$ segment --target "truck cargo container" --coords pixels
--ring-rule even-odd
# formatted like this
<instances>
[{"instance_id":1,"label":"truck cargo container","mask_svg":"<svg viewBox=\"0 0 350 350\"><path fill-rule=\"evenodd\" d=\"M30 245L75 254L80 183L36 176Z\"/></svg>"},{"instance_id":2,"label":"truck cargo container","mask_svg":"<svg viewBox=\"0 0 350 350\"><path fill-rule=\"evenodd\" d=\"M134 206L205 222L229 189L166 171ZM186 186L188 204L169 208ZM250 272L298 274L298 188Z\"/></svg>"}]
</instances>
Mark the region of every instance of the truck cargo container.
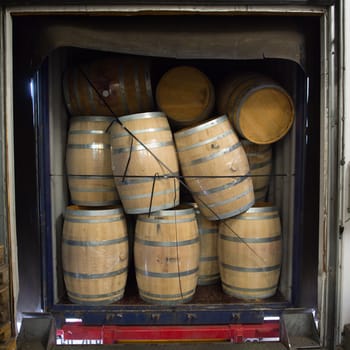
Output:
<instances>
[{"instance_id":1,"label":"truck cargo container","mask_svg":"<svg viewBox=\"0 0 350 350\"><path fill-rule=\"evenodd\" d=\"M4 246L3 278L9 315L3 317L4 346L14 346L6 330L11 323L13 339L18 332L17 346L35 348L38 338L58 347L79 342L138 348L152 342L154 347L199 346L245 347L318 348L334 349L349 340L346 325L350 322L347 269L350 265L348 246L349 223L348 74L348 34L349 8L345 1L166 1L139 1L86 2L3 1L1 9L1 109L2 191L0 243ZM191 228L176 226L189 212L202 214L218 225L218 257L219 269L213 283L187 282L192 275L197 279L199 246ZM239 221L251 221L260 201L278 215L280 222L273 227L281 236L243 238L233 230L241 229ZM95 228L97 211L106 223L110 216L124 212L125 222L121 236L105 237ZM270 151L263 173L255 172L245 139ZM260 179L267 179L262 195L255 190L238 209L231 206L234 195L227 191L235 184L244 184L252 180L237 195L240 201ZM229 172L212 162L215 155L226 156L242 145L242 153L233 157ZM121 276L122 290L105 290L110 274ZM103 247L109 242L118 243L128 242L117 258ZM264 266L236 266L235 257L264 261ZM83 238L72 235L66 222L80 223ZM108 180L98 194L87 187L90 181ZM158 205L160 189L163 184L170 199L166 205ZM127 262L121 270L109 272L109 261ZM186 137L198 133L198 144L185 144ZM103 148L109 152L101 162L95 167L96 155L101 156ZM176 224L175 230L160 228L173 219ZM180 271L179 264L186 257L190 269ZM135 195L130 184L147 188ZM209 127L222 127L226 122L229 130L209 131ZM200 158L183 158L196 156L194 149L204 146ZM145 145L143 128L148 129L150 142ZM167 234L176 236L174 246L166 240ZM157 235L150 238L149 227L154 224ZM147 124L152 117L158 118L156 127ZM177 264L178 271L170 273L170 264ZM154 273L152 263L165 269ZM150 171L154 158L160 167ZM191 249L197 247L180 257L180 249ZM160 251L172 245L174 253ZM78 170L80 163L87 167L86 172ZM142 160L133 162L139 150ZM145 126L132 124L140 118ZM74 289L80 282L83 294ZM266 281L277 278L272 287ZM232 92L236 83L242 90ZM169 162L177 159L179 168ZM111 163L109 172L102 166Z\"/></svg>"}]
</instances>

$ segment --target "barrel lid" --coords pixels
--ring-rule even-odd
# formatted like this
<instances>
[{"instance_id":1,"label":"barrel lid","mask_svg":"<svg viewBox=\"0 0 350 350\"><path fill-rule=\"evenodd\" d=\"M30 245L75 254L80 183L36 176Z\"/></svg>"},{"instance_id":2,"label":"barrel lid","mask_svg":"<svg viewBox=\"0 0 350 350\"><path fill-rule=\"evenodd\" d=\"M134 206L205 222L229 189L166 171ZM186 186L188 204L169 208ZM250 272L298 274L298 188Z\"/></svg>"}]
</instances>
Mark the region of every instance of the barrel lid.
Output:
<instances>
[{"instance_id":1,"label":"barrel lid","mask_svg":"<svg viewBox=\"0 0 350 350\"><path fill-rule=\"evenodd\" d=\"M156 100L160 109L165 112L168 117L179 124L186 124L199 121L207 118L213 109L214 103L214 89L209 77L196 67L183 65L171 68L162 76L156 88Z\"/></svg>"},{"instance_id":2,"label":"barrel lid","mask_svg":"<svg viewBox=\"0 0 350 350\"><path fill-rule=\"evenodd\" d=\"M126 122L125 121L142 119L153 118L166 118L166 116L164 112L158 111L154 111L152 112L148 112L138 113L126 115L124 115L117 118L122 122Z\"/></svg>"},{"instance_id":3,"label":"barrel lid","mask_svg":"<svg viewBox=\"0 0 350 350\"><path fill-rule=\"evenodd\" d=\"M216 117L192 127L189 127L181 130L174 133L174 137L177 138L188 136L203 130L210 128L223 122L228 121L228 119L227 115L221 115L223 116Z\"/></svg>"},{"instance_id":4,"label":"barrel lid","mask_svg":"<svg viewBox=\"0 0 350 350\"><path fill-rule=\"evenodd\" d=\"M170 209L162 210L153 212L149 215L154 216L169 216L182 215L186 215L193 214L194 212L194 208L189 204L182 204ZM143 215L147 215L148 217L148 213Z\"/></svg>"},{"instance_id":5,"label":"barrel lid","mask_svg":"<svg viewBox=\"0 0 350 350\"><path fill-rule=\"evenodd\" d=\"M235 128L241 136L257 144L270 144L276 142L285 136L293 124L294 118L294 107L292 99L284 89L276 84L262 84L250 89L246 92L244 96L236 96L237 100L234 105L230 117Z\"/></svg>"},{"instance_id":6,"label":"barrel lid","mask_svg":"<svg viewBox=\"0 0 350 350\"><path fill-rule=\"evenodd\" d=\"M86 207L74 205L71 205L66 208L65 216L107 216L114 215L118 214L118 215L123 213L123 210L121 206L116 206L90 207Z\"/></svg>"},{"instance_id":7,"label":"barrel lid","mask_svg":"<svg viewBox=\"0 0 350 350\"><path fill-rule=\"evenodd\" d=\"M256 202L253 206L248 209L245 213L253 213L268 212L279 211L277 210L279 209L270 202Z\"/></svg>"}]
</instances>

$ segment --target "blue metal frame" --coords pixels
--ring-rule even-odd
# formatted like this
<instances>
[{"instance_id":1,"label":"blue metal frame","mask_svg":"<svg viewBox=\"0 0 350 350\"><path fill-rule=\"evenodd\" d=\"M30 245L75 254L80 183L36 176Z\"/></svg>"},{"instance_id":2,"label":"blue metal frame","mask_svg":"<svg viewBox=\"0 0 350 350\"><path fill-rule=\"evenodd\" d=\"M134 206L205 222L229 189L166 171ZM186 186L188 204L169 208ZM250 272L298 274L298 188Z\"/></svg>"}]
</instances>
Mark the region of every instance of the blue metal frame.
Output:
<instances>
[{"instance_id":1,"label":"blue metal frame","mask_svg":"<svg viewBox=\"0 0 350 350\"><path fill-rule=\"evenodd\" d=\"M43 280L42 287L42 301L43 309L45 309L54 303L53 296L53 287L54 283L53 278L52 244L51 219L51 201L50 178L50 150L48 146L50 144L49 135L49 120L48 116L49 110L48 90L44 87L48 87L48 63L44 62L39 72L37 72L33 81L34 85L34 103L36 103L34 110L34 123L36 131L38 179L39 185L39 199L38 208L39 206L42 252L42 276Z\"/></svg>"},{"instance_id":2,"label":"blue metal frame","mask_svg":"<svg viewBox=\"0 0 350 350\"><path fill-rule=\"evenodd\" d=\"M292 299L293 305L299 298L299 292L301 287L300 272L302 267L300 259L297 258L301 249L302 241L300 232L303 232L303 221L300 213L304 213L304 193L305 185L304 181L305 169L305 154L307 146L306 143L306 137L305 133L307 120L306 113L306 101L303 101L305 103L296 103L296 116L301 115L305 117L295 119L296 127L296 141L295 164L295 185L294 208L295 213L294 218L293 247L293 252L296 252L293 261L293 266L292 283L293 287L292 292ZM295 97L295 101L302 101L306 91L306 81L304 81L303 89L297 89L297 94Z\"/></svg>"},{"instance_id":3,"label":"blue metal frame","mask_svg":"<svg viewBox=\"0 0 350 350\"><path fill-rule=\"evenodd\" d=\"M264 322L264 317L269 316L280 316L283 311L291 305L286 302L273 303L235 304L202 305L186 304L173 307L167 307L147 305L112 305L97 307L59 304L54 306L50 311L54 316L58 325L65 323L66 319L73 318L78 318L82 320L83 324L90 325L175 325L225 324L254 324Z\"/></svg>"}]
</instances>

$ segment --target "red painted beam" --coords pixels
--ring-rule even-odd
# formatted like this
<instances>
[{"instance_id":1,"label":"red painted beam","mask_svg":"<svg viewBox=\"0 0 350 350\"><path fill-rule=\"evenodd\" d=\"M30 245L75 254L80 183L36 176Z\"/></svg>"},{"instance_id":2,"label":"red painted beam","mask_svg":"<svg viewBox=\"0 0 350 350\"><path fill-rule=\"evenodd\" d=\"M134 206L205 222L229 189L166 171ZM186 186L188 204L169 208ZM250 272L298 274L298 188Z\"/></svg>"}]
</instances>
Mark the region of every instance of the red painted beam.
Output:
<instances>
[{"instance_id":1,"label":"red painted beam","mask_svg":"<svg viewBox=\"0 0 350 350\"><path fill-rule=\"evenodd\" d=\"M66 324L56 333L64 340L100 340L104 344L110 344L124 342L137 342L186 341L228 341L236 343L244 342L247 339L252 339L259 340L265 338L279 338L280 333L278 320L273 322L267 322L260 324L245 324L223 325L171 326L116 326L112 325L98 326L88 326L81 324Z\"/></svg>"}]
</instances>

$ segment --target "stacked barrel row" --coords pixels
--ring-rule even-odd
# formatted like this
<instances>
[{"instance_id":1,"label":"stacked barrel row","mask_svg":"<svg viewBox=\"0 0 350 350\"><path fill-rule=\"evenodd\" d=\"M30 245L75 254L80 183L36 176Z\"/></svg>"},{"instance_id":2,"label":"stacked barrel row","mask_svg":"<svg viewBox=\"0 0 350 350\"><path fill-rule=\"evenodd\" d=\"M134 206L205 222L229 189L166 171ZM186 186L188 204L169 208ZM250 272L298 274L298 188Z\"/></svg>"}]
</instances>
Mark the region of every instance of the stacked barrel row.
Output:
<instances>
[{"instance_id":1,"label":"stacked barrel row","mask_svg":"<svg viewBox=\"0 0 350 350\"><path fill-rule=\"evenodd\" d=\"M260 75L246 75L239 83L234 79L218 88L217 109L219 116L214 115L215 98L213 85L207 76L196 67L182 66L173 68L166 72L157 83L156 92L157 111L154 106L150 69L142 58L108 59L69 69L64 76L64 91L68 110L71 115L66 154L68 183L72 204L66 210L63 232L63 268L68 295L71 301L86 304L105 304L121 299L124 294L128 270L128 236L134 236L133 251L137 284L141 298L150 303L174 304L192 300L198 284L215 284L220 278L224 292L235 297L250 299L267 297L276 293L281 261L281 229L278 211L270 203L256 204L266 198L272 161L271 144L283 137L290 128L294 113L290 97L279 85ZM180 184L191 196L191 202L184 202L180 196ZM130 233L129 217L136 218L136 224ZM238 99L238 106L233 105L232 99ZM254 170L259 172L255 182Z\"/></svg>"}]
</instances>

